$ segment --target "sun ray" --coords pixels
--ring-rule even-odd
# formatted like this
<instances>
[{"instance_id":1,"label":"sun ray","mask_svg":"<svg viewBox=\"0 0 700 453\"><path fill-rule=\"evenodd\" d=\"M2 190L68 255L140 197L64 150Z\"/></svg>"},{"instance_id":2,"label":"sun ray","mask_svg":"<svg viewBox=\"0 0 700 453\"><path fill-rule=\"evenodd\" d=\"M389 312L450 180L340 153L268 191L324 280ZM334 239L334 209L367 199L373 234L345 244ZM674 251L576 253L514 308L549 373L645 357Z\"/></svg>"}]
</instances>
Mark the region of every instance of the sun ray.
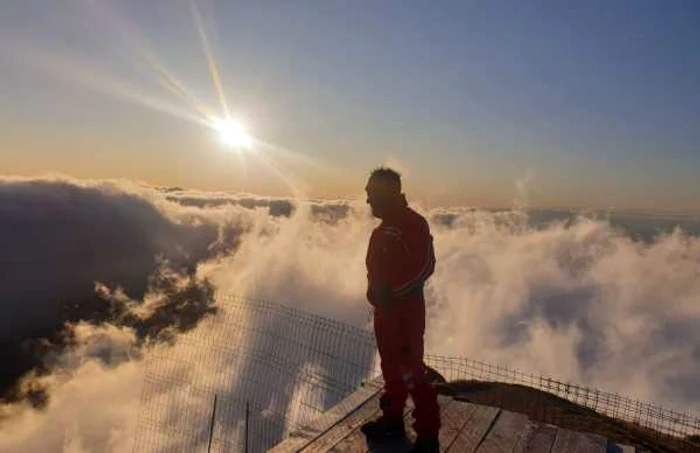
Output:
<instances>
[{"instance_id":1,"label":"sun ray","mask_svg":"<svg viewBox=\"0 0 700 453\"><path fill-rule=\"evenodd\" d=\"M123 19L119 19L108 11L104 3L98 4L93 0L83 0L84 4L91 8L94 14L112 29L136 57L125 57L133 60L130 62L136 67L142 67L144 64L156 83L171 93L177 96L207 119L212 118L215 114L200 102L196 98L177 77L173 75L150 48L143 41L137 28L133 26Z\"/></svg>"},{"instance_id":2,"label":"sun ray","mask_svg":"<svg viewBox=\"0 0 700 453\"><path fill-rule=\"evenodd\" d=\"M275 157L286 160L295 164L300 164L308 167L320 173L326 174L338 181L348 179L348 174L343 169L319 158L315 158L305 154L268 142L256 139L255 144L256 148L263 152L271 158Z\"/></svg>"},{"instance_id":3,"label":"sun ray","mask_svg":"<svg viewBox=\"0 0 700 453\"><path fill-rule=\"evenodd\" d=\"M159 112L168 114L198 124L209 125L205 118L179 106L167 101L146 93L136 88L128 82L124 80L91 67L75 58L65 55L61 56L37 49L23 47L17 54L18 58L56 77L78 83L88 88L113 97L148 107Z\"/></svg>"},{"instance_id":4,"label":"sun ray","mask_svg":"<svg viewBox=\"0 0 700 453\"><path fill-rule=\"evenodd\" d=\"M273 159L263 153L259 153L255 156L279 177L284 184L289 188L292 193L294 198L299 199L305 198L306 193L308 193L306 186L301 179L294 175L292 171L288 169L286 171L281 169Z\"/></svg>"},{"instance_id":5,"label":"sun ray","mask_svg":"<svg viewBox=\"0 0 700 453\"><path fill-rule=\"evenodd\" d=\"M147 44L136 26L109 11L106 4L92 0L78 0L89 6L93 13L113 31L122 44L119 54L135 67L145 69L158 85L181 101L193 111L181 108L173 103L148 94L122 79L102 72L76 59L39 52L34 53L34 60L49 72L81 83L92 89L148 107L158 111L204 125L217 131L224 143L239 150L255 149L257 158L274 172L294 194L304 194L303 183L287 167L299 164L326 172L338 173L342 177L342 172L319 159L308 156L277 145L248 136L242 125L232 120L217 59L205 26L205 20L196 0L189 0L193 19L206 60L210 76L224 115L217 115L198 100L179 78L173 74ZM243 153L237 153L243 164Z\"/></svg>"},{"instance_id":6,"label":"sun ray","mask_svg":"<svg viewBox=\"0 0 700 453\"><path fill-rule=\"evenodd\" d=\"M230 113L219 71L217 62L203 23L196 0L191 0L190 3L194 20L201 42L202 48L207 60L209 71L225 116L226 118L230 117Z\"/></svg>"}]
</instances>

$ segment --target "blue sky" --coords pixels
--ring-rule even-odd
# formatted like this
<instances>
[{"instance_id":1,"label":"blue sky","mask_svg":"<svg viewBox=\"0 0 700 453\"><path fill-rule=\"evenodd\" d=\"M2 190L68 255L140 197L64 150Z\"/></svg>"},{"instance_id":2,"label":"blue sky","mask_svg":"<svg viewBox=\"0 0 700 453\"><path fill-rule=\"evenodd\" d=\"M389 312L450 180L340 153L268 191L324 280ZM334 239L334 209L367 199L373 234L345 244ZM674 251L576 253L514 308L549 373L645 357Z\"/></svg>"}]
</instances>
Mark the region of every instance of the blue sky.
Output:
<instances>
[{"instance_id":1,"label":"blue sky","mask_svg":"<svg viewBox=\"0 0 700 453\"><path fill-rule=\"evenodd\" d=\"M204 104L219 107L188 1L27 0L4 5L0 17L0 69L5 75L0 83L0 166L6 174L34 174L57 171L81 177L124 177L167 185L286 194L299 190L314 197L360 196L367 171L378 164L394 163L405 171L409 195L429 203L503 206L522 196L516 187L523 185L528 203L539 206L604 207L659 209L699 209L700 201L700 65L700 3L689 1L522 2L518 1L315 1L197 2L217 59L230 109L246 123L253 137L289 151L258 149L241 156L222 147L210 128L133 102L144 97L178 107L178 111L198 116L196 109L161 86L143 55L152 55Z\"/></svg>"}]
</instances>

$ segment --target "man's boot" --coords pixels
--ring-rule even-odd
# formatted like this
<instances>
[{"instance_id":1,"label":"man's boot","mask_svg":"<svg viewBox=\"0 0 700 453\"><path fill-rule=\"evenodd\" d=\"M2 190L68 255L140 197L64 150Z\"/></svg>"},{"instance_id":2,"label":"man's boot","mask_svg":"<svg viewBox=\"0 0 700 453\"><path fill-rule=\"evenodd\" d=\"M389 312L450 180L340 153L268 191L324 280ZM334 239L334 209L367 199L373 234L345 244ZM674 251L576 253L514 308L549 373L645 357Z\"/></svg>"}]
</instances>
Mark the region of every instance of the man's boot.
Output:
<instances>
[{"instance_id":1,"label":"man's boot","mask_svg":"<svg viewBox=\"0 0 700 453\"><path fill-rule=\"evenodd\" d=\"M391 439L401 438L405 438L405 428L403 418L395 419L391 419L384 415L383 415L375 420L365 423L361 428L361 432L365 435L368 440L378 443Z\"/></svg>"},{"instance_id":2,"label":"man's boot","mask_svg":"<svg viewBox=\"0 0 700 453\"><path fill-rule=\"evenodd\" d=\"M440 453L440 449L439 442L437 438L424 438L418 437L411 452L412 453Z\"/></svg>"}]
</instances>

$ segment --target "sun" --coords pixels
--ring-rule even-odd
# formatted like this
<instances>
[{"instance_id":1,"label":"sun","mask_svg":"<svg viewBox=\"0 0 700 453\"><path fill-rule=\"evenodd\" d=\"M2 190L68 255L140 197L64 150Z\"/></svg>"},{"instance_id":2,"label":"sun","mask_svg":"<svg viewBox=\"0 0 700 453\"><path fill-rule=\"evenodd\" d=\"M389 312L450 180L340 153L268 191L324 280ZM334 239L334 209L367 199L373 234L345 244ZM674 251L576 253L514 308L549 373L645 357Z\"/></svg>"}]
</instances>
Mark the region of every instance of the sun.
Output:
<instances>
[{"instance_id":1,"label":"sun","mask_svg":"<svg viewBox=\"0 0 700 453\"><path fill-rule=\"evenodd\" d=\"M242 150L251 150L253 142L251 137L247 134L244 126L239 122L229 119L217 119L213 121L212 126L219 134L221 140L230 147Z\"/></svg>"}]
</instances>

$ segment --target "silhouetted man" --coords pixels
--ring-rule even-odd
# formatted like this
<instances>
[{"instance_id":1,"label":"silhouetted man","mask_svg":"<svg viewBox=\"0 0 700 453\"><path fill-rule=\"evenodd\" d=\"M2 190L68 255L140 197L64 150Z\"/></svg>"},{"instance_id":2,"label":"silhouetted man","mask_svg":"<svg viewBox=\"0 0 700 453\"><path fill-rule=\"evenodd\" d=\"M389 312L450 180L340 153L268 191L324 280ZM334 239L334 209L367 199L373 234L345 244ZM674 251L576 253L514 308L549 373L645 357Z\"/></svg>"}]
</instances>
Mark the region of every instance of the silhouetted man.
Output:
<instances>
[{"instance_id":1,"label":"silhouetted man","mask_svg":"<svg viewBox=\"0 0 700 453\"><path fill-rule=\"evenodd\" d=\"M380 168L372 172L366 187L367 199L374 216L383 221L372 233L367 254L368 285L367 298L374 308L374 326L385 386L381 399L382 417L361 427L367 438L376 442L405 436L403 412L407 398L410 393L415 405L415 430L418 436L413 452L439 452L438 435L440 424L439 408L435 390L427 377L423 360L424 346L425 315L424 284L434 271L435 259L431 235L427 221L409 207L401 189L401 179L399 173L387 168Z\"/></svg>"}]
</instances>

